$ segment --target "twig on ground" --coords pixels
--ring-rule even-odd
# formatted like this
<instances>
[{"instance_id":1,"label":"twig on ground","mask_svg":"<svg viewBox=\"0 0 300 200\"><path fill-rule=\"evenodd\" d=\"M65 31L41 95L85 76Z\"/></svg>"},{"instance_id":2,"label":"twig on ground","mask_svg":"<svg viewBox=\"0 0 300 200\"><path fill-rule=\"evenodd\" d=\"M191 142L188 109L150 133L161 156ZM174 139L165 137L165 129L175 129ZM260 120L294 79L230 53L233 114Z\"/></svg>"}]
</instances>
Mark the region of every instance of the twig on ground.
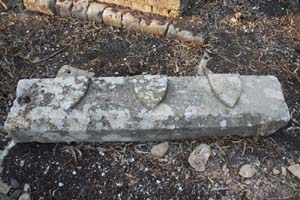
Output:
<instances>
[{"instance_id":1,"label":"twig on ground","mask_svg":"<svg viewBox=\"0 0 300 200\"><path fill-rule=\"evenodd\" d=\"M1 0L0 0L0 4L4 7L5 10L8 10L8 8L5 3Z\"/></svg>"},{"instance_id":2,"label":"twig on ground","mask_svg":"<svg viewBox=\"0 0 300 200\"><path fill-rule=\"evenodd\" d=\"M211 73L209 69L206 68L206 66L208 62L211 58L211 57L208 51L205 50L203 54L202 58L198 66L197 65L195 70L196 76L201 76L205 75L209 73Z\"/></svg>"},{"instance_id":3,"label":"twig on ground","mask_svg":"<svg viewBox=\"0 0 300 200\"><path fill-rule=\"evenodd\" d=\"M68 47L65 47L55 52L49 56L43 59L38 60L34 61L32 61L32 64L34 64L38 63L43 62L59 54L66 50Z\"/></svg>"}]
</instances>

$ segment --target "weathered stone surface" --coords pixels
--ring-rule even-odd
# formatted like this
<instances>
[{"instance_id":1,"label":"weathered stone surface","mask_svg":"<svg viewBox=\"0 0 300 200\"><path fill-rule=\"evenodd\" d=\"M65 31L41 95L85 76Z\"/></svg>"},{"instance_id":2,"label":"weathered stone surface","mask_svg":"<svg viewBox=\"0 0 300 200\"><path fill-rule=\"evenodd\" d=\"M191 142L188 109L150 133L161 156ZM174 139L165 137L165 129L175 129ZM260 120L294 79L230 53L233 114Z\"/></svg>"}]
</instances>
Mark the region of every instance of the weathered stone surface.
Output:
<instances>
[{"instance_id":1,"label":"weathered stone surface","mask_svg":"<svg viewBox=\"0 0 300 200\"><path fill-rule=\"evenodd\" d=\"M103 13L103 20L106 25L114 26L116 27L120 27L118 28L122 27L122 13L118 11L116 11L111 8L106 8Z\"/></svg>"},{"instance_id":2,"label":"weathered stone surface","mask_svg":"<svg viewBox=\"0 0 300 200\"><path fill-rule=\"evenodd\" d=\"M90 72L76 68L73 67L69 65L65 65L63 66L62 66L60 70L58 72L56 77L76 77L80 76L91 77L89 78L94 77L95 74L92 72Z\"/></svg>"},{"instance_id":3,"label":"weathered stone surface","mask_svg":"<svg viewBox=\"0 0 300 200\"><path fill-rule=\"evenodd\" d=\"M87 19L87 12L89 5L89 1L87 0L73 0L72 14L73 19L74 18L83 19Z\"/></svg>"},{"instance_id":4,"label":"weathered stone surface","mask_svg":"<svg viewBox=\"0 0 300 200\"><path fill-rule=\"evenodd\" d=\"M133 9L140 10L140 11L153 13L166 16L173 16L175 17L179 15L187 6L190 0L96 0L96 1L105 3L121 5L122 6L129 7Z\"/></svg>"},{"instance_id":5,"label":"weathered stone surface","mask_svg":"<svg viewBox=\"0 0 300 200\"><path fill-rule=\"evenodd\" d=\"M242 90L242 85L241 81L240 76L239 74L207 74L208 80L212 90L218 99L227 106L233 108L238 101L240 97Z\"/></svg>"},{"instance_id":6,"label":"weathered stone surface","mask_svg":"<svg viewBox=\"0 0 300 200\"><path fill-rule=\"evenodd\" d=\"M103 21L103 17L102 17L104 9L108 6L105 5L100 3L92 2L89 7L87 12L88 20L90 21L99 22L97 23L102 23Z\"/></svg>"},{"instance_id":7,"label":"weathered stone surface","mask_svg":"<svg viewBox=\"0 0 300 200\"><path fill-rule=\"evenodd\" d=\"M205 42L205 38L206 38L204 34L199 33L195 34L191 31L178 28L171 24L168 29L167 33L167 37L172 38L174 38L180 40L193 42L201 44L204 44Z\"/></svg>"},{"instance_id":8,"label":"weathered stone surface","mask_svg":"<svg viewBox=\"0 0 300 200\"><path fill-rule=\"evenodd\" d=\"M50 15L55 15L55 0L24 0L24 6L29 10L40 12Z\"/></svg>"},{"instance_id":9,"label":"weathered stone surface","mask_svg":"<svg viewBox=\"0 0 300 200\"><path fill-rule=\"evenodd\" d=\"M139 32L140 30L140 21L138 17L136 17L129 13L127 13L123 15L123 16L122 22L123 28L131 30L134 30Z\"/></svg>"},{"instance_id":10,"label":"weathered stone surface","mask_svg":"<svg viewBox=\"0 0 300 200\"><path fill-rule=\"evenodd\" d=\"M71 12L73 4L73 1L71 0L57 0L55 6L56 10L56 14L64 17L70 17L72 16Z\"/></svg>"},{"instance_id":11,"label":"weathered stone surface","mask_svg":"<svg viewBox=\"0 0 300 200\"><path fill-rule=\"evenodd\" d=\"M151 22L149 23L144 19L142 19L140 23L140 26L141 32L145 32L150 33L157 35L161 35L164 36L166 34L169 23L167 22L161 22L157 20L151 20Z\"/></svg>"},{"instance_id":12,"label":"weathered stone surface","mask_svg":"<svg viewBox=\"0 0 300 200\"><path fill-rule=\"evenodd\" d=\"M259 134L264 135L269 135L283 126L289 121L290 115L281 90L281 86L277 78L273 76L240 76L242 84L242 91L239 102L232 108L227 107L217 99L213 93L206 77L168 77L168 86L166 95L162 102L153 109L146 109L134 93L134 84L131 77L107 77L97 78L75 77L64 77L52 79L40 79L20 80L17 89L16 98L4 126L11 134L16 142L72 142L133 141L166 140L196 138L203 136L213 136L236 135L246 136Z\"/></svg>"},{"instance_id":13,"label":"weathered stone surface","mask_svg":"<svg viewBox=\"0 0 300 200\"><path fill-rule=\"evenodd\" d=\"M139 75L141 76L136 76L132 77L132 81L134 86L134 90L136 97L140 100L141 104L145 106L147 108L152 109L156 106L164 99L167 88L167 81L168 81L166 76L159 76Z\"/></svg>"}]
</instances>

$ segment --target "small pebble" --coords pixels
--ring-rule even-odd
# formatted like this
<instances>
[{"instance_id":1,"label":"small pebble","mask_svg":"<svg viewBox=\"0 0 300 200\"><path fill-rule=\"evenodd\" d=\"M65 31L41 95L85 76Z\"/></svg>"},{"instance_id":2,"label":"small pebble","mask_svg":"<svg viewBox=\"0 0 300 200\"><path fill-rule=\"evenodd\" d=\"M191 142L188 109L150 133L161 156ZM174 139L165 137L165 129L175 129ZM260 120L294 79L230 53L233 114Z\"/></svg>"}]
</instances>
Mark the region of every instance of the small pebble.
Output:
<instances>
[{"instance_id":1,"label":"small pebble","mask_svg":"<svg viewBox=\"0 0 300 200\"><path fill-rule=\"evenodd\" d=\"M58 186L59 184L59 187L63 187L65 185L63 183L59 182Z\"/></svg>"},{"instance_id":2,"label":"small pebble","mask_svg":"<svg viewBox=\"0 0 300 200\"><path fill-rule=\"evenodd\" d=\"M281 172L283 176L286 176L287 175L287 171L286 167L281 167Z\"/></svg>"},{"instance_id":3,"label":"small pebble","mask_svg":"<svg viewBox=\"0 0 300 200\"><path fill-rule=\"evenodd\" d=\"M273 167L273 171L272 171L274 175L276 175L280 174L280 171L278 169L274 168Z\"/></svg>"},{"instance_id":4,"label":"small pebble","mask_svg":"<svg viewBox=\"0 0 300 200\"><path fill-rule=\"evenodd\" d=\"M249 178L253 177L256 171L255 171L254 167L250 164L246 164L244 165L240 168L239 175L245 178Z\"/></svg>"},{"instance_id":5,"label":"small pebble","mask_svg":"<svg viewBox=\"0 0 300 200\"><path fill-rule=\"evenodd\" d=\"M165 142L161 143L152 147L151 152L152 155L156 157L160 157L160 158L165 156L169 148L169 144L168 142Z\"/></svg>"},{"instance_id":6,"label":"small pebble","mask_svg":"<svg viewBox=\"0 0 300 200\"><path fill-rule=\"evenodd\" d=\"M25 184L24 186L24 190L23 188L24 192L27 192L25 193L29 192L30 188L29 184Z\"/></svg>"},{"instance_id":7,"label":"small pebble","mask_svg":"<svg viewBox=\"0 0 300 200\"><path fill-rule=\"evenodd\" d=\"M205 144L201 144L197 146L190 155L188 159L189 164L197 171L202 172L204 172L206 167L206 164L211 154L211 148L209 145Z\"/></svg>"}]
</instances>

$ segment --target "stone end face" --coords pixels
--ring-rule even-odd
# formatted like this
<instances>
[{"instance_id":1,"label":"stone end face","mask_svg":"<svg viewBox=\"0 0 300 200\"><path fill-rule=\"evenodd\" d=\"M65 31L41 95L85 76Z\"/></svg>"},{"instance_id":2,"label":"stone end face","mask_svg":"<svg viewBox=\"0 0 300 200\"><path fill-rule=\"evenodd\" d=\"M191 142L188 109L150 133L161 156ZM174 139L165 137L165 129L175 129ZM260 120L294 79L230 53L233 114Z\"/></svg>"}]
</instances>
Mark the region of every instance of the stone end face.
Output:
<instances>
[{"instance_id":1,"label":"stone end face","mask_svg":"<svg viewBox=\"0 0 300 200\"><path fill-rule=\"evenodd\" d=\"M146 20L142 19L140 23L141 32L145 32L163 36L166 34L169 24L168 22L161 22L157 20L151 20L151 22L147 22Z\"/></svg>"},{"instance_id":2,"label":"stone end face","mask_svg":"<svg viewBox=\"0 0 300 200\"><path fill-rule=\"evenodd\" d=\"M24 5L26 8L26 9L43 13L50 15L54 15L56 14L55 7L55 0L24 0Z\"/></svg>"},{"instance_id":3,"label":"stone end face","mask_svg":"<svg viewBox=\"0 0 300 200\"><path fill-rule=\"evenodd\" d=\"M72 15L71 10L72 12L73 2L72 0L57 0L55 6L57 16L58 15L64 17L71 17Z\"/></svg>"},{"instance_id":4,"label":"stone end face","mask_svg":"<svg viewBox=\"0 0 300 200\"><path fill-rule=\"evenodd\" d=\"M138 0L96 0L99 2L104 3L115 4L131 8L137 10L161 15L166 16L175 17L179 16L182 12L182 11L186 9L187 5L190 1L191 0L142 0L144 1Z\"/></svg>"},{"instance_id":5,"label":"stone end face","mask_svg":"<svg viewBox=\"0 0 300 200\"><path fill-rule=\"evenodd\" d=\"M113 26L121 28L122 26L122 13L114 10L111 8L106 8L103 13L103 22L107 25Z\"/></svg>"},{"instance_id":6,"label":"stone end face","mask_svg":"<svg viewBox=\"0 0 300 200\"><path fill-rule=\"evenodd\" d=\"M290 119L288 108L283 97L280 84L274 76L240 76L242 90L239 100L233 108L227 107L217 98L212 90L208 80L205 76L196 77L175 77L151 76L90 78L82 76L77 77L62 77L51 79L32 79L19 81L17 89L17 96L5 123L5 127L17 142L111 142L169 140L196 138L207 136L241 135L241 136L268 135L276 131L287 123ZM224 75L223 79L227 79L230 75Z\"/></svg>"},{"instance_id":7,"label":"stone end face","mask_svg":"<svg viewBox=\"0 0 300 200\"><path fill-rule=\"evenodd\" d=\"M130 13L127 13L123 15L122 23L123 27L124 28L130 30L138 31L139 32L141 31L140 26L140 20L139 18L134 16Z\"/></svg>"},{"instance_id":8,"label":"stone end face","mask_svg":"<svg viewBox=\"0 0 300 200\"><path fill-rule=\"evenodd\" d=\"M193 31L183 29L176 27L172 24L170 24L169 28L168 26L167 37L172 38L174 38L178 40L194 42L202 45L203 44L206 42L206 38L205 34L201 34L201 33L194 34Z\"/></svg>"},{"instance_id":9,"label":"stone end face","mask_svg":"<svg viewBox=\"0 0 300 200\"><path fill-rule=\"evenodd\" d=\"M87 0L73 0L73 4L71 12L73 18L84 19L88 19L87 16L87 12L89 5L89 1Z\"/></svg>"},{"instance_id":10,"label":"stone end face","mask_svg":"<svg viewBox=\"0 0 300 200\"><path fill-rule=\"evenodd\" d=\"M102 23L103 21L103 16L102 18L103 12L107 6L103 4L94 2L93 2L91 3L90 3L87 13L88 19L89 21L93 21L98 23Z\"/></svg>"}]
</instances>

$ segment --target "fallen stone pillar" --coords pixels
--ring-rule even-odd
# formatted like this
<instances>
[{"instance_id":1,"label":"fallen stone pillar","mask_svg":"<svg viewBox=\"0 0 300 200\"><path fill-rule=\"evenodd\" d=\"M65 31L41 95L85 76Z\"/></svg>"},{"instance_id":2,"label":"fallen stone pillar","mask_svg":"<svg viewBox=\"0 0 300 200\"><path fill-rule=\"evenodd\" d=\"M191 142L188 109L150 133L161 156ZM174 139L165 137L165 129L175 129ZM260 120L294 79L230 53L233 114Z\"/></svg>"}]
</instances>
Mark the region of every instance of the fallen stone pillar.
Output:
<instances>
[{"instance_id":1,"label":"fallen stone pillar","mask_svg":"<svg viewBox=\"0 0 300 200\"><path fill-rule=\"evenodd\" d=\"M4 127L9 131L16 142L103 142L172 140L192 138L198 138L202 136L214 136L237 135L243 136L260 135L269 135L285 125L290 119L289 111L284 99L279 81L273 76L234 76L225 74L208 78L204 76L196 77L181 77L149 76L89 78L84 76L68 77L60 77L52 79L36 79L20 80L17 89L17 95ZM218 88L239 82L238 77L241 83L232 88L241 87L239 92L229 92L227 96L221 93L227 90ZM233 102L228 108L223 101ZM219 83L214 83L215 78Z\"/></svg>"}]
</instances>

